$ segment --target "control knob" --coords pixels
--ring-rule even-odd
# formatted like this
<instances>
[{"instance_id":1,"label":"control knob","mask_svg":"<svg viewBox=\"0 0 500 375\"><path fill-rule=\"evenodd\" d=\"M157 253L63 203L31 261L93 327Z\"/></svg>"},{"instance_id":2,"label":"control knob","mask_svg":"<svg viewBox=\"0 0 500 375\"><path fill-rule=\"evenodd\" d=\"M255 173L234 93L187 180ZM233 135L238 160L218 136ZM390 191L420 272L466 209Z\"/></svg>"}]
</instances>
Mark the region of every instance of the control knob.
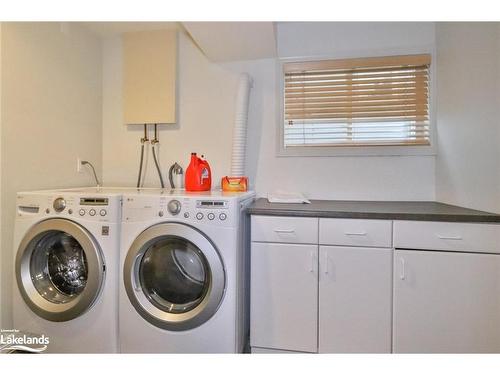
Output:
<instances>
[{"instance_id":1,"label":"control knob","mask_svg":"<svg viewBox=\"0 0 500 375\"><path fill-rule=\"evenodd\" d=\"M66 207L66 202L63 197L58 197L60 198L55 199L53 203L53 207L56 212L62 212Z\"/></svg>"},{"instance_id":2,"label":"control knob","mask_svg":"<svg viewBox=\"0 0 500 375\"><path fill-rule=\"evenodd\" d=\"M181 203L177 200L172 200L168 202L167 207L168 212L173 215L178 215L181 210Z\"/></svg>"}]
</instances>

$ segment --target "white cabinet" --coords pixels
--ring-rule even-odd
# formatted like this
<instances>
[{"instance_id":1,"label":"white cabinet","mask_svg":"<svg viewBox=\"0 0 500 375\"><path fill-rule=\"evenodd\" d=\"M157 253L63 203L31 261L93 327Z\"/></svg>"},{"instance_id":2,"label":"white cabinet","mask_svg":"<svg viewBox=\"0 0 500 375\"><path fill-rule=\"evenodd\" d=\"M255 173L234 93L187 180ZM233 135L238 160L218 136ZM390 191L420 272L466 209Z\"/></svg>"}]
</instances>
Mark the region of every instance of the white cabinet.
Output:
<instances>
[{"instance_id":1,"label":"white cabinet","mask_svg":"<svg viewBox=\"0 0 500 375\"><path fill-rule=\"evenodd\" d=\"M250 316L251 336L251 346L256 347L308 352L317 352L317 347L318 265L318 245L285 244L275 243L257 243L253 242L251 248L251 312Z\"/></svg>"},{"instance_id":2,"label":"white cabinet","mask_svg":"<svg viewBox=\"0 0 500 375\"><path fill-rule=\"evenodd\" d=\"M319 303L319 353L343 353L352 352L391 353L392 311L392 249L352 247L320 246Z\"/></svg>"},{"instance_id":3,"label":"white cabinet","mask_svg":"<svg viewBox=\"0 0 500 375\"><path fill-rule=\"evenodd\" d=\"M252 216L251 309L251 344L254 352L264 349L305 352L336 353L347 352L448 353L500 352L500 226L496 224L343 219Z\"/></svg>"},{"instance_id":4,"label":"white cabinet","mask_svg":"<svg viewBox=\"0 0 500 375\"><path fill-rule=\"evenodd\" d=\"M399 353L407 352L430 353L441 352L458 353L487 352L500 352L500 255L487 254L430 251L396 250L394 260L394 316L393 351Z\"/></svg>"},{"instance_id":5,"label":"white cabinet","mask_svg":"<svg viewBox=\"0 0 500 375\"><path fill-rule=\"evenodd\" d=\"M392 227L390 222L363 220L337 220L310 218L252 216L251 275L251 285L250 342L254 353L263 348L303 352L337 353L342 352L391 352L392 268L392 248L374 247L318 246L321 237L331 246L353 241L347 233L367 233L361 241L367 241L371 245L380 243L389 246L392 242Z\"/></svg>"}]
</instances>

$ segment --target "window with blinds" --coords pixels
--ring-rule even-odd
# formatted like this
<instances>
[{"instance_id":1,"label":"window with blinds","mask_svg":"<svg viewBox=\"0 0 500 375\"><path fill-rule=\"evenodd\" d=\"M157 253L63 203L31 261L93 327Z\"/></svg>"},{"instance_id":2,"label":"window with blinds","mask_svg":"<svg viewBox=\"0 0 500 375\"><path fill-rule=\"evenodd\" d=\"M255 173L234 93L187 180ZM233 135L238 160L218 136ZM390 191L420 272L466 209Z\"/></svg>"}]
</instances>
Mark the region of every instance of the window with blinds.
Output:
<instances>
[{"instance_id":1,"label":"window with blinds","mask_svg":"<svg viewBox=\"0 0 500 375\"><path fill-rule=\"evenodd\" d=\"M430 55L408 55L384 57L284 63L284 147L309 146L353 146L430 145L429 112L429 69L431 61Z\"/></svg>"}]
</instances>

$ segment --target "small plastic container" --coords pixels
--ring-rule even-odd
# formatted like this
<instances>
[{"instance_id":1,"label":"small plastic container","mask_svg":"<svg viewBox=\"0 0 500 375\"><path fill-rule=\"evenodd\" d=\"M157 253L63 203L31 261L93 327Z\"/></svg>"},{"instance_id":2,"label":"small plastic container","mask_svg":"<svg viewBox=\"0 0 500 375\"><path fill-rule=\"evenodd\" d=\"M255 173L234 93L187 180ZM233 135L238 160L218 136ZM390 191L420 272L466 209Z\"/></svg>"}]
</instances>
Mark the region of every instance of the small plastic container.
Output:
<instances>
[{"instance_id":1,"label":"small plastic container","mask_svg":"<svg viewBox=\"0 0 500 375\"><path fill-rule=\"evenodd\" d=\"M221 186L223 191L244 192L248 190L248 177L245 176L241 177L232 177L226 176L222 178L221 182Z\"/></svg>"}]
</instances>

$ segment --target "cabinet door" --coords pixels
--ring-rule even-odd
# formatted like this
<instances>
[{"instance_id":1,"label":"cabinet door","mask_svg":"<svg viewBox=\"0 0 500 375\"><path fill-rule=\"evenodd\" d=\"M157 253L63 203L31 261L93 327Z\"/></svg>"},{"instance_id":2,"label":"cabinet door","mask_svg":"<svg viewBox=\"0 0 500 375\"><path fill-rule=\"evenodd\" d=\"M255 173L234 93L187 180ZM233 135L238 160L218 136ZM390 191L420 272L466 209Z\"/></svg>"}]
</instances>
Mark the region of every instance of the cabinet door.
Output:
<instances>
[{"instance_id":1,"label":"cabinet door","mask_svg":"<svg viewBox=\"0 0 500 375\"><path fill-rule=\"evenodd\" d=\"M307 352L317 352L317 312L318 280L317 276L318 256L318 245L279 244L275 243L257 243L253 242L251 248L251 333L251 347L271 348Z\"/></svg>"},{"instance_id":2,"label":"cabinet door","mask_svg":"<svg viewBox=\"0 0 500 375\"><path fill-rule=\"evenodd\" d=\"M428 251L396 250L394 260L394 319L393 348L395 352L445 353L500 352L500 255Z\"/></svg>"},{"instance_id":3,"label":"cabinet door","mask_svg":"<svg viewBox=\"0 0 500 375\"><path fill-rule=\"evenodd\" d=\"M319 349L320 353L352 352L391 353L392 311L392 249L320 246L320 269L319 328Z\"/></svg>"}]
</instances>

